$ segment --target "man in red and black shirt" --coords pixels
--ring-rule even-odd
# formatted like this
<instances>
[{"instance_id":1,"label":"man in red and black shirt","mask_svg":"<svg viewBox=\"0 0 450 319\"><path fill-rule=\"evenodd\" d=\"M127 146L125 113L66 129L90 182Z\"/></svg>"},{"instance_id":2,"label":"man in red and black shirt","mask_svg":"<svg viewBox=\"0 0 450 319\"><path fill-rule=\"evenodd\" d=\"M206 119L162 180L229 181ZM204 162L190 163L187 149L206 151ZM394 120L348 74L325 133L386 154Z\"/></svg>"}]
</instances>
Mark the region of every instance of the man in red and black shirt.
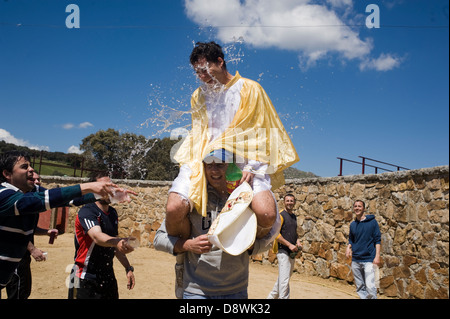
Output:
<instances>
[{"instance_id":1,"label":"man in red and black shirt","mask_svg":"<svg viewBox=\"0 0 450 319\"><path fill-rule=\"evenodd\" d=\"M128 239L118 237L118 215L116 210L110 205L110 201L105 199L83 206L78 213L75 223L75 262L71 277L72 281L69 290L69 299L119 299L117 282L114 274L113 261L115 255L124 267L126 272L128 289L133 289L135 282L134 274L133 273L134 269L130 264L125 254L130 253L133 249L128 243ZM94 179L98 181L107 181L111 179L107 176L97 175Z\"/></svg>"}]
</instances>

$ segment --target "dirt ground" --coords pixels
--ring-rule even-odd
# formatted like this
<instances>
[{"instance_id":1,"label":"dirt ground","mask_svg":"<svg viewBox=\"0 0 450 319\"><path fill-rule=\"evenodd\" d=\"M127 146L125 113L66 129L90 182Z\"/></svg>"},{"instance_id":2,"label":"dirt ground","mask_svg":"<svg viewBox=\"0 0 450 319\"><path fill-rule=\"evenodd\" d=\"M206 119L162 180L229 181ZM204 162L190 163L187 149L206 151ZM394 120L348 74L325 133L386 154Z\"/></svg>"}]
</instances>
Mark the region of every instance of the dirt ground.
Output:
<instances>
[{"instance_id":1,"label":"dirt ground","mask_svg":"<svg viewBox=\"0 0 450 319\"><path fill-rule=\"evenodd\" d=\"M114 263L115 271L119 286L119 294L121 299L175 299L174 290L174 282L175 278L174 271L175 258L167 253L159 252L153 249L145 247L141 247L126 255L135 269L136 285L134 289L130 291L126 289L126 277L122 265L115 259ZM48 236L35 236L35 246L48 253L48 259L44 262L37 262L33 260L31 265L33 278L33 284L30 299L67 299L67 293L66 280L69 276L73 261L74 251L73 234L62 234L56 239L53 245L48 244ZM314 277L310 277L294 273L291 279L291 299L357 299L354 286L345 283ZM278 268L270 265L262 265L258 263L251 263L250 268L249 286L248 291L249 299L265 299L276 281L278 274Z\"/></svg>"}]
</instances>

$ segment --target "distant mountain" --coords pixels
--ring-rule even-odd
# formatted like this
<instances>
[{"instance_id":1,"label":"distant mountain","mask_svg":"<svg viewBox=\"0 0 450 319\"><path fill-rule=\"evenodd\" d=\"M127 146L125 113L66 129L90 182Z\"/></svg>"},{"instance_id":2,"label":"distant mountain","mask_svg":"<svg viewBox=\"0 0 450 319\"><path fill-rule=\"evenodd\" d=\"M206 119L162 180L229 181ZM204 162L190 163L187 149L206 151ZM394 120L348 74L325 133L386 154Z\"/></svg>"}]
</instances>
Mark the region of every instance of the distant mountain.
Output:
<instances>
[{"instance_id":1,"label":"distant mountain","mask_svg":"<svg viewBox=\"0 0 450 319\"><path fill-rule=\"evenodd\" d=\"M314 174L314 173L302 171L292 167L290 167L285 170L284 169L284 173L285 179L292 179L307 178L320 177Z\"/></svg>"}]
</instances>

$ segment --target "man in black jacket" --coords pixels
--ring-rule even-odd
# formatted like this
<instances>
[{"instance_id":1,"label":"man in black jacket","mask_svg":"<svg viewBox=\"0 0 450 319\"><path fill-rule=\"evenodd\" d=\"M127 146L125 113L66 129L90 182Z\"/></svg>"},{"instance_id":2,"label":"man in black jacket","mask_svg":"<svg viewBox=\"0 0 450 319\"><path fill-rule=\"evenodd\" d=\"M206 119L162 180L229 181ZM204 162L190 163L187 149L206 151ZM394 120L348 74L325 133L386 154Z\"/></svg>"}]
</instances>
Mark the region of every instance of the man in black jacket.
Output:
<instances>
[{"instance_id":1,"label":"man in black jacket","mask_svg":"<svg viewBox=\"0 0 450 319\"><path fill-rule=\"evenodd\" d=\"M290 277L293 271L294 267L295 258L301 246L297 232L297 218L293 211L296 203L295 196L290 193L285 195L284 200L284 205L285 209L280 213L282 222L280 233L275 244L275 250L278 250L277 255L279 271L278 279L268 297L268 299L289 299L290 295L289 283Z\"/></svg>"}]
</instances>

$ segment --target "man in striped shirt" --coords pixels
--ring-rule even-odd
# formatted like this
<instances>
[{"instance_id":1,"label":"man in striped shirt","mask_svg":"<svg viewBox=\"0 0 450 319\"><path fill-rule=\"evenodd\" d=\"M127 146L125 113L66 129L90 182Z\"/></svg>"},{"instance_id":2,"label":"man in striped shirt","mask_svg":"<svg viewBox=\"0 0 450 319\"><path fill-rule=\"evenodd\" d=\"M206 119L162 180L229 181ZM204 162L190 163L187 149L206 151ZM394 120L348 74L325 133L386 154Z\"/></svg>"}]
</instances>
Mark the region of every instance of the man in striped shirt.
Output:
<instances>
[{"instance_id":1,"label":"man in striped shirt","mask_svg":"<svg viewBox=\"0 0 450 319\"><path fill-rule=\"evenodd\" d=\"M46 190L42 192L33 192L34 186L34 170L31 166L29 154L15 150L0 154L0 272L0 291L10 280L18 264L26 252L28 244L34 233L35 221L35 214L57 207L66 206L72 201L78 205L97 201L96 197L105 197L112 194L117 185L110 182L96 182Z\"/></svg>"}]
</instances>

